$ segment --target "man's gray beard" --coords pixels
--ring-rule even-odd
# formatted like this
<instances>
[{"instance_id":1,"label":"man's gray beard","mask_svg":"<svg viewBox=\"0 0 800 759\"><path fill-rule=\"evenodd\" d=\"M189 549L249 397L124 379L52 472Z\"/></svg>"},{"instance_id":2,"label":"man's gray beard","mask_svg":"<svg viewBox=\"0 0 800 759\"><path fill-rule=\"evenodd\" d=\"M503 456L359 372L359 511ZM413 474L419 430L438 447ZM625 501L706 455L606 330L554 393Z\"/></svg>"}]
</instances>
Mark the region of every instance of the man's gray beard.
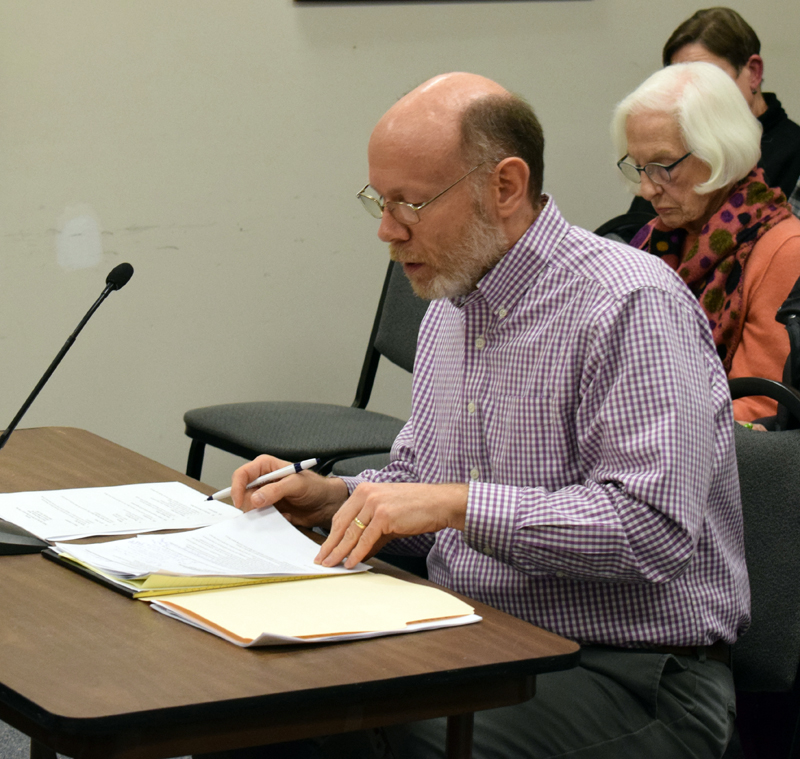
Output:
<instances>
[{"instance_id":1,"label":"man's gray beard","mask_svg":"<svg viewBox=\"0 0 800 759\"><path fill-rule=\"evenodd\" d=\"M507 250L507 241L501 228L493 223L483 209L478 208L470 228L466 232L462 240L449 249L436 251L440 258L436 265L441 271L431 281L424 283L411 281L412 287L419 298L433 300L444 298L456 298L472 292L481 278L497 263Z\"/></svg>"}]
</instances>

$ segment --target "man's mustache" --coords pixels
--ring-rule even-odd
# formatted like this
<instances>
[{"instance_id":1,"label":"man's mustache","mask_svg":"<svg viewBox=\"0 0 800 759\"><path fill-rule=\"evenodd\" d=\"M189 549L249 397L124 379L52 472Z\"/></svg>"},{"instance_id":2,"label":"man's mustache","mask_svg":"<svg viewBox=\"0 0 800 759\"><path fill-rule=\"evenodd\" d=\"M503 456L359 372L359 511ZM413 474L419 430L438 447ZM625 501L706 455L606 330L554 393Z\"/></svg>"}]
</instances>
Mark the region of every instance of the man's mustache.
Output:
<instances>
[{"instance_id":1,"label":"man's mustache","mask_svg":"<svg viewBox=\"0 0 800 759\"><path fill-rule=\"evenodd\" d=\"M401 263L409 262L411 260L407 253L403 250L402 246L398 246L397 244L391 243L389 246L389 251L391 260Z\"/></svg>"}]
</instances>

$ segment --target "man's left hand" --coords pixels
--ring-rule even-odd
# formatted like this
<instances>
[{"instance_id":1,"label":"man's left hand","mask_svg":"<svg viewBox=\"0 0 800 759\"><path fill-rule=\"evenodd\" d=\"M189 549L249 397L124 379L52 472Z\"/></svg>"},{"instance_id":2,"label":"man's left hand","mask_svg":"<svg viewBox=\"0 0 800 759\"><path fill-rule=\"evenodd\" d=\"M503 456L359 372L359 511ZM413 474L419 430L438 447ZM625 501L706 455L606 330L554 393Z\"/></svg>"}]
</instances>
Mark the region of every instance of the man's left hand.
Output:
<instances>
[{"instance_id":1,"label":"man's left hand","mask_svg":"<svg viewBox=\"0 0 800 759\"><path fill-rule=\"evenodd\" d=\"M315 561L327 567L336 566L345 559L345 568L352 568L361 561L371 557L391 539L435 532L448 527L463 530L466 517L468 484L372 483L360 483L333 518L329 536L323 544Z\"/></svg>"}]
</instances>

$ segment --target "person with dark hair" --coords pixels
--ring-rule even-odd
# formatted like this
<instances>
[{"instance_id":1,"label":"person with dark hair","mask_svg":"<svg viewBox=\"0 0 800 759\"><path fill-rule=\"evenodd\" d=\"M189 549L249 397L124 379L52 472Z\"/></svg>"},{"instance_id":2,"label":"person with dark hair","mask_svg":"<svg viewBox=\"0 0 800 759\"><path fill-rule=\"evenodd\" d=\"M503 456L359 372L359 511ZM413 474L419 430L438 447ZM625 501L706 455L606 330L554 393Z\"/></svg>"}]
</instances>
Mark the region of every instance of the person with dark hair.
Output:
<instances>
[{"instance_id":1,"label":"person with dark hair","mask_svg":"<svg viewBox=\"0 0 800 759\"><path fill-rule=\"evenodd\" d=\"M761 44L755 32L736 11L725 7L715 7L698 11L676 28L662 49L663 66L696 61L705 61L718 66L735 81L751 112L761 124L761 155L758 166L763 169L769 187L779 187L788 199L800 181L800 126L789 119L776 95L762 92L764 62L760 54ZM649 201L637 195L630 207L629 212L656 214ZM800 217L800 198L794 211Z\"/></svg>"},{"instance_id":2,"label":"person with dark hair","mask_svg":"<svg viewBox=\"0 0 800 759\"><path fill-rule=\"evenodd\" d=\"M665 67L675 63L703 60L721 68L735 81L754 116L758 117L769 108L761 91L761 82L763 75L763 61L760 57L760 41L755 32L738 13L728 8L716 7L698 11L691 17L678 26L667 41L662 52L662 62Z\"/></svg>"},{"instance_id":3,"label":"person with dark hair","mask_svg":"<svg viewBox=\"0 0 800 759\"><path fill-rule=\"evenodd\" d=\"M323 477L307 471L252 491L245 484L285 463L265 454L235 471L232 483L233 502L244 511L273 504L294 524L330 530L316 560L325 566L352 565L382 548L427 556L432 581L582 643L582 661L575 669L538 676L535 698L517 705L474 714L474 757L649 756L658 759L720 757L732 732L734 700L728 648L749 622L749 596L730 397L705 314L676 274L653 257L572 226L561 216L552 197L542 194L543 132L530 106L487 78L457 72L433 78L402 98L381 119L369 139L369 182L357 195L369 213L381 222L377 232L421 296L433 300L421 326L414 370L412 416L396 440L388 466L349 478ZM395 759L444 756L444 719L383 729L381 743ZM320 746L323 755L349 757L337 739L335 752Z\"/></svg>"}]
</instances>

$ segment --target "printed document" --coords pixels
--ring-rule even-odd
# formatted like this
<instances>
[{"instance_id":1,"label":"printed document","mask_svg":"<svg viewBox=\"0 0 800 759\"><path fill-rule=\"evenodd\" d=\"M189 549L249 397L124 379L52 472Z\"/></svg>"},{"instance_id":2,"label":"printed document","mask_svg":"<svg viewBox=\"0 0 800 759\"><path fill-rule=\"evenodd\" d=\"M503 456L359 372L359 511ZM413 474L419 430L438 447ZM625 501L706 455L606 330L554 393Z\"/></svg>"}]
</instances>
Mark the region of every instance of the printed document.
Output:
<instances>
[{"instance_id":1,"label":"printed document","mask_svg":"<svg viewBox=\"0 0 800 759\"><path fill-rule=\"evenodd\" d=\"M313 560L319 550L319 546L295 528L273 507L243 513L238 511L236 517L198 530L164 535L145 535L129 539L82 545L55 544L55 550L92 568L127 579L140 578L150 575L195 577L199 576L272 577L302 577L353 573L342 566L329 568L314 564ZM367 571L369 566L361 563L356 570Z\"/></svg>"},{"instance_id":2,"label":"printed document","mask_svg":"<svg viewBox=\"0 0 800 759\"><path fill-rule=\"evenodd\" d=\"M241 513L231 505L207 500L207 496L180 482L164 482L102 487L10 493L0 494L0 518L19 526L43 540L69 540L100 535L131 534L171 529L190 529L204 526L232 518Z\"/></svg>"}]
</instances>

